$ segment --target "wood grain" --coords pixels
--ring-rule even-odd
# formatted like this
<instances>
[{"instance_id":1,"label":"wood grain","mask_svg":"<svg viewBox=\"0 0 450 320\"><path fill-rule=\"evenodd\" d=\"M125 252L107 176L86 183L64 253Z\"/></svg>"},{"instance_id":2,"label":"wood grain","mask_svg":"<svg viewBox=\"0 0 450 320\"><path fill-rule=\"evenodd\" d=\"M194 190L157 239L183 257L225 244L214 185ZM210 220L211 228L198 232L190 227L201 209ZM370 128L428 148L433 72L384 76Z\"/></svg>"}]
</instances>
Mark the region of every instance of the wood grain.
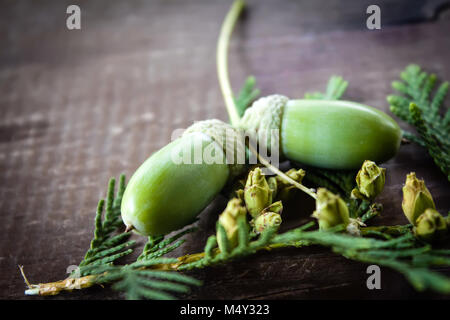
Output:
<instances>
[{"instance_id":1,"label":"wood grain","mask_svg":"<svg viewBox=\"0 0 450 320\"><path fill-rule=\"evenodd\" d=\"M215 43L223 17L230 5L230 1L79 1L82 12L82 30L70 31L65 28L65 10L70 1L2 1L0 13L0 182L0 299L23 299L24 285L16 265L23 264L31 282L45 282L65 278L68 265L78 264L91 240L96 202L104 195L108 179L123 172L130 176L143 160L168 142L174 129L187 127L195 120L212 118L227 119L215 72ZM278 93L300 98L305 92L322 90L331 74L340 74L351 83L345 98L374 106L389 113L385 98L391 92L390 83L408 63L417 63L445 79L450 79L450 18L446 12L438 13L444 1L380 1L383 14L381 31L368 31L365 27L365 1L303 2L266 0L250 1L249 10L233 36L230 51L231 82L236 90L248 75L254 75L264 95ZM400 275L382 268L382 290L374 292L365 289L366 266L337 256L322 248L306 248L299 250L287 249L258 255L226 266L193 272L206 283L185 298L228 299L395 298L440 297L433 294L417 294ZM396 158L387 162L387 185L379 200L386 207L382 216L373 221L377 224L394 224L407 222L401 212L401 189L406 173L414 171L426 181L440 212L446 212L450 209L449 183L434 165L424 149L414 145L402 146ZM201 215L199 233L188 238L186 246L178 250L177 254L200 251L226 201L219 197ZM94 288L81 293L65 294L54 299L109 299L121 297L109 290ZM289 216L288 225L294 225L308 216L308 211Z\"/></svg>"}]
</instances>

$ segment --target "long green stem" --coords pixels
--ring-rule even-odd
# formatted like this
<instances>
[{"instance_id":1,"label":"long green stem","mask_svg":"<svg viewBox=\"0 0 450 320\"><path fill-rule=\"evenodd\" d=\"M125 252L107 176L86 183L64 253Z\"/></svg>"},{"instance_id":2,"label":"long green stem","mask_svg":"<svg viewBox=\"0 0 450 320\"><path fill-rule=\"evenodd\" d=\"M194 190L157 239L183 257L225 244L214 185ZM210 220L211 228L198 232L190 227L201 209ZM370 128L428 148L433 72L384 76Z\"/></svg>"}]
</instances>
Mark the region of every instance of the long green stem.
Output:
<instances>
[{"instance_id":1,"label":"long green stem","mask_svg":"<svg viewBox=\"0 0 450 320\"><path fill-rule=\"evenodd\" d=\"M232 125L238 125L240 118L235 105L234 98L229 79L228 70L228 58L227 54L229 43L233 29L240 14L245 5L245 2L241 0L236 0L230 9L222 25L217 47L217 69L219 82L230 120Z\"/></svg>"},{"instance_id":2,"label":"long green stem","mask_svg":"<svg viewBox=\"0 0 450 320\"><path fill-rule=\"evenodd\" d=\"M217 46L217 67L219 82L229 116L232 125L237 125L240 120L235 103L234 98L229 79L228 68L228 58L227 52L229 43L233 29L240 14L245 5L245 2L241 0L236 0L233 4L223 22ZM292 184L312 197L316 199L316 193L295 181L273 166L258 154L255 150L250 150L255 153L262 164L278 175L284 180Z\"/></svg>"}]
</instances>

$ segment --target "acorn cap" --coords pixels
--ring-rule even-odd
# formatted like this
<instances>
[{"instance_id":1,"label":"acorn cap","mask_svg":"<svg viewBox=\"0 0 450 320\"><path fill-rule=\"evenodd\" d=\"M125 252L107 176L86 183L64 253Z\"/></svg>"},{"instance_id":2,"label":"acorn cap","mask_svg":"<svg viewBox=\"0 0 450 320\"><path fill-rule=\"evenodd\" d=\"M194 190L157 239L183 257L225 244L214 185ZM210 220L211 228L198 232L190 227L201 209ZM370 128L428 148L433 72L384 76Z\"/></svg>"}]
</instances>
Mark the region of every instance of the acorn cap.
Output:
<instances>
[{"instance_id":1,"label":"acorn cap","mask_svg":"<svg viewBox=\"0 0 450 320\"><path fill-rule=\"evenodd\" d=\"M266 147L269 152L280 145L280 136L274 136L278 141L272 141L272 130L280 131L282 117L285 105L290 100L286 96L280 95L272 95L263 97L255 101L250 108L247 108L238 126L243 129L254 138L253 139L263 146Z\"/></svg>"},{"instance_id":2,"label":"acorn cap","mask_svg":"<svg viewBox=\"0 0 450 320\"><path fill-rule=\"evenodd\" d=\"M239 129L235 128L229 124L217 119L209 119L211 120L198 121L193 124L184 131L183 136L193 133L202 133L207 135L223 149L226 158L225 160L230 170L230 180L242 174L246 169L247 149L245 145L245 139L242 135L242 133Z\"/></svg>"}]
</instances>

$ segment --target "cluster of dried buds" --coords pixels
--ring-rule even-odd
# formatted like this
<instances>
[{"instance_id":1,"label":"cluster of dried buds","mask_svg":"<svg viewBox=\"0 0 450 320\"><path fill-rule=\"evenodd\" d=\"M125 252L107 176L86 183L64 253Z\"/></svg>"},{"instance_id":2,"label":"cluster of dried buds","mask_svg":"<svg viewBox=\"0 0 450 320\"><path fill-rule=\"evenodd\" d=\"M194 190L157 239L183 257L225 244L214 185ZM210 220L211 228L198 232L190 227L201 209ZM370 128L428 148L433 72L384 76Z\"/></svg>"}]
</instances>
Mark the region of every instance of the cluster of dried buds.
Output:
<instances>
[{"instance_id":1,"label":"cluster of dried buds","mask_svg":"<svg viewBox=\"0 0 450 320\"><path fill-rule=\"evenodd\" d=\"M446 237L449 229L450 220L449 215L446 220L436 209L434 201L430 192L426 186L424 181L417 178L415 173L411 172L407 176L405 184L403 188L403 195L402 208L405 215L409 221L414 227L414 232L417 237L427 242L438 241Z\"/></svg>"}]
</instances>

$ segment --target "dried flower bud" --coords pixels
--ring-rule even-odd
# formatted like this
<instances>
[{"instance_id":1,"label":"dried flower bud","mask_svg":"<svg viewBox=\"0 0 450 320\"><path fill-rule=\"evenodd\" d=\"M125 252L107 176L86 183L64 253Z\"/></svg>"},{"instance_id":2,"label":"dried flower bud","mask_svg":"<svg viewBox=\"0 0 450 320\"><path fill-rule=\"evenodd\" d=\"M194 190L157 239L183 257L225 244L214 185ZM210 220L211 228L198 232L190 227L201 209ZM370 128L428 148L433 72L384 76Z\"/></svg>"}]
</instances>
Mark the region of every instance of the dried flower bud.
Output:
<instances>
[{"instance_id":1,"label":"dried flower bud","mask_svg":"<svg viewBox=\"0 0 450 320\"><path fill-rule=\"evenodd\" d=\"M263 209L264 210L260 213L274 212L275 213L281 214L283 209L283 206L281 201L278 201L271 204L271 205Z\"/></svg>"},{"instance_id":2,"label":"dried flower bud","mask_svg":"<svg viewBox=\"0 0 450 320\"><path fill-rule=\"evenodd\" d=\"M324 188L319 188L317 192L316 209L312 216L319 220L319 226L321 230L326 230L342 224L346 227L350 223L349 212L347 206L343 200L339 196L332 193Z\"/></svg>"},{"instance_id":3,"label":"dried flower bud","mask_svg":"<svg viewBox=\"0 0 450 320\"><path fill-rule=\"evenodd\" d=\"M385 173L386 169L378 167L374 161L365 160L363 164L356 177L357 188L352 190L352 197L357 198L364 200L373 200L377 195L381 193L384 187L385 181Z\"/></svg>"},{"instance_id":4,"label":"dried flower bud","mask_svg":"<svg viewBox=\"0 0 450 320\"><path fill-rule=\"evenodd\" d=\"M278 228L280 225L282 221L281 215L274 212L269 212L271 211L259 215L256 219L255 218L253 223L254 227L254 231L255 233L259 233L263 232L266 228L270 227L274 227Z\"/></svg>"},{"instance_id":5,"label":"dried flower bud","mask_svg":"<svg viewBox=\"0 0 450 320\"><path fill-rule=\"evenodd\" d=\"M245 217L247 212L246 208L242 204L241 199L233 198L228 202L227 206L224 211L220 215L218 220L225 230L231 246L232 248L236 246L238 241L238 221L239 217L243 216ZM222 251L222 246L219 240L219 247ZM218 235L216 239L221 239Z\"/></svg>"},{"instance_id":6,"label":"dried flower bud","mask_svg":"<svg viewBox=\"0 0 450 320\"><path fill-rule=\"evenodd\" d=\"M425 241L431 242L432 241L441 239L447 232L447 225L445 220L439 212L433 209L426 209L424 213L423 213L417 218L416 223L414 230L415 235L419 238Z\"/></svg>"},{"instance_id":7,"label":"dried flower bud","mask_svg":"<svg viewBox=\"0 0 450 320\"><path fill-rule=\"evenodd\" d=\"M277 198L283 201L287 201L290 197L292 195L292 191L297 190L297 187L287 182L278 176L276 178L278 190L277 188ZM306 172L302 169L295 169L293 168L284 173L286 174L286 175L295 181L301 184L303 179L306 174Z\"/></svg>"},{"instance_id":8,"label":"dried flower bud","mask_svg":"<svg viewBox=\"0 0 450 320\"><path fill-rule=\"evenodd\" d=\"M269 211L259 215L254 221L253 224L254 225L253 230L255 233L259 233L263 232L266 228L273 227L274 227L278 228L282 222L281 217L278 213L273 212Z\"/></svg>"},{"instance_id":9,"label":"dried flower bud","mask_svg":"<svg viewBox=\"0 0 450 320\"><path fill-rule=\"evenodd\" d=\"M405 215L410 222L415 226L417 218L427 209L430 208L435 209L435 205L432 196L429 191L426 187L424 181L417 179L415 173L411 172L407 176L405 184L403 188L403 195L402 208Z\"/></svg>"},{"instance_id":10,"label":"dried flower bud","mask_svg":"<svg viewBox=\"0 0 450 320\"><path fill-rule=\"evenodd\" d=\"M244 191L244 197L245 201L248 211L252 217L257 217L261 212L261 211L272 203L272 192L260 168L256 168L249 173Z\"/></svg>"},{"instance_id":11,"label":"dried flower bud","mask_svg":"<svg viewBox=\"0 0 450 320\"><path fill-rule=\"evenodd\" d=\"M281 217L282 209L283 211L283 206L281 201L277 201L272 204L264 209L256 218L252 219L250 223L253 227L253 231L258 234L262 232L265 229L269 227L276 227L278 228L282 221Z\"/></svg>"}]
</instances>

